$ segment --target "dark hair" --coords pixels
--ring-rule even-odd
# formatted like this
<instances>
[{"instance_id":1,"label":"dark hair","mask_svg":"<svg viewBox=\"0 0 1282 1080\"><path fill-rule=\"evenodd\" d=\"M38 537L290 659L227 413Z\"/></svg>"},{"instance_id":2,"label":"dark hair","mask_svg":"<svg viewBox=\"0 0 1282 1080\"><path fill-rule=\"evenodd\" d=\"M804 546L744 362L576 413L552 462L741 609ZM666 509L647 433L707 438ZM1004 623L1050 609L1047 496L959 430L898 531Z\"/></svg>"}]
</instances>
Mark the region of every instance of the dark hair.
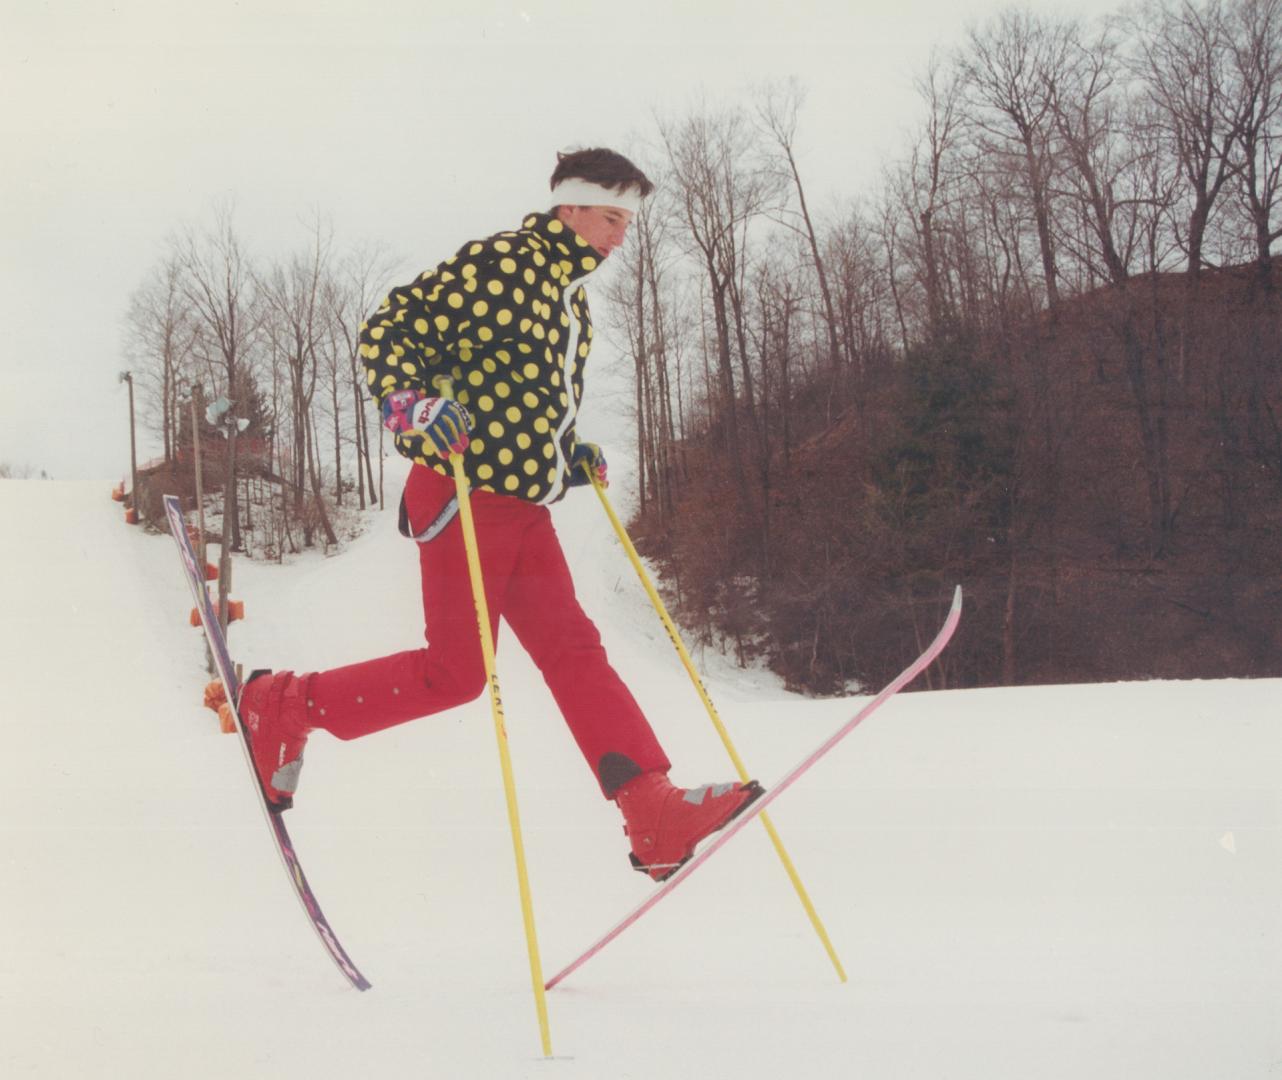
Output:
<instances>
[{"instance_id":1,"label":"dark hair","mask_svg":"<svg viewBox=\"0 0 1282 1080\"><path fill-rule=\"evenodd\" d=\"M605 148L592 148L557 154L557 164L551 177L550 186L554 188L561 181L571 178L576 178L603 185L609 189L620 193L630 187L636 187L642 197L648 196L654 189L654 185L641 170L621 154Z\"/></svg>"}]
</instances>

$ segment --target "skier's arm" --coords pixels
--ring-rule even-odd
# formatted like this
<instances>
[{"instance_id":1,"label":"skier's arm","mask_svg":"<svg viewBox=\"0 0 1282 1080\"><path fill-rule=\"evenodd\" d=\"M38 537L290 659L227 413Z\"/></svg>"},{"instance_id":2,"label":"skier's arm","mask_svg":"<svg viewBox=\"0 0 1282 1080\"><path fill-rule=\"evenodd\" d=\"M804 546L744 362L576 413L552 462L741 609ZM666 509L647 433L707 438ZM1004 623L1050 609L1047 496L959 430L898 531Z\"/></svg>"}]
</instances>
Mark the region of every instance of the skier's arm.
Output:
<instances>
[{"instance_id":1,"label":"skier's arm","mask_svg":"<svg viewBox=\"0 0 1282 1080\"><path fill-rule=\"evenodd\" d=\"M431 376L454 366L445 364L447 358L459 358L462 321L457 314L460 301L449 299L457 290L458 279L452 270L442 266L424 273L412 284L393 289L380 307L361 328L359 336L360 353L365 367L369 392L381 406L388 395L398 390L414 390L425 396L431 393Z\"/></svg>"},{"instance_id":2,"label":"skier's arm","mask_svg":"<svg viewBox=\"0 0 1282 1080\"><path fill-rule=\"evenodd\" d=\"M361 329L359 343L370 392L388 419L388 410L394 396L402 402L417 402L434 398L440 392L433 384L433 377L444 375L461 384L466 378L466 370L484 344L495 341L488 304L476 302L488 293L484 286L487 280L488 260L454 257L435 269L426 272L410 285L396 288ZM413 424L394 429L397 451L412 460L430 462L441 449Z\"/></svg>"}]
</instances>

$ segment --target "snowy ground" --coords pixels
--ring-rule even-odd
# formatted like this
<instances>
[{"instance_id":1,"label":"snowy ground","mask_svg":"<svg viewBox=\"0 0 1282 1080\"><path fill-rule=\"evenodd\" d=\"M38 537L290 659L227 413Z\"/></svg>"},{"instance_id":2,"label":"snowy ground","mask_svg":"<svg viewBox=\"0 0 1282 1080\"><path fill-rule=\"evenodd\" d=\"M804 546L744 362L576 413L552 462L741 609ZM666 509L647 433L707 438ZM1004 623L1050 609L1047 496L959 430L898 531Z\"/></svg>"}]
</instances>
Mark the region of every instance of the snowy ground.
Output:
<instances>
[{"instance_id":1,"label":"snowy ground","mask_svg":"<svg viewBox=\"0 0 1282 1080\"><path fill-rule=\"evenodd\" d=\"M290 828L331 922L375 988L362 995L345 987L292 899L251 793L239 747L200 706L204 653L171 541L124 527L108 483L0 482L0 735L0 1075L7 1077L425 1077L546 1078L856 1076L879 1078L1258 1078L1282 1076L1282 743L1279 681L1155 683L900 695L771 810L851 976L839 984L761 830L754 826L658 908L548 997L555 1060L540 1058L501 784L486 701L348 745L315 736ZM545 970L555 971L647 894L647 880L629 870L617 812L600 798L533 669L506 639L499 658ZM238 563L234 590L249 616L233 627L233 651L250 664L311 669L413 646L420 639L415 554L388 513L343 555L281 567ZM556 517L591 613L675 760L679 783L729 778L732 770L590 493L580 492ZM708 686L748 763L768 786L857 708L857 701L802 701L767 679L713 663Z\"/></svg>"}]
</instances>

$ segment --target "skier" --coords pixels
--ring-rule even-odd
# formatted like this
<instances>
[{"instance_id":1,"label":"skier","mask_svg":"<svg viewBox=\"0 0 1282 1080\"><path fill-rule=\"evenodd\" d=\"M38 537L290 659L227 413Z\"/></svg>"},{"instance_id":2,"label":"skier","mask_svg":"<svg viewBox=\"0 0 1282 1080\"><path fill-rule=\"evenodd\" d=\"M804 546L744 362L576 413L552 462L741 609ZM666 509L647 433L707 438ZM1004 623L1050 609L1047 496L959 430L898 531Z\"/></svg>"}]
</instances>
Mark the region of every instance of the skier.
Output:
<instances>
[{"instance_id":1,"label":"skier","mask_svg":"<svg viewBox=\"0 0 1282 1080\"><path fill-rule=\"evenodd\" d=\"M641 170L614 150L589 149L559 155L551 180L551 210L529 214L518 228L471 243L409 284L395 289L361 329L360 348L369 386L400 453L414 462L401 503L401 531L418 541L427 647L330 670L306 674L258 672L244 686L239 704L264 793L279 811L291 806L308 734L318 728L346 741L468 702L486 691L486 679L449 454L464 458L486 596L496 636L500 615L538 666L601 790L622 811L633 865L659 882L672 875L706 836L723 827L763 791L755 781L682 789L668 780L670 762L632 695L608 662L597 629L580 607L548 507L573 487L589 483L585 467L606 482L606 459L599 445L579 439L575 424L593 332L583 281L623 242L629 223L654 186ZM452 382L452 396L438 388L441 376Z\"/></svg>"}]
</instances>

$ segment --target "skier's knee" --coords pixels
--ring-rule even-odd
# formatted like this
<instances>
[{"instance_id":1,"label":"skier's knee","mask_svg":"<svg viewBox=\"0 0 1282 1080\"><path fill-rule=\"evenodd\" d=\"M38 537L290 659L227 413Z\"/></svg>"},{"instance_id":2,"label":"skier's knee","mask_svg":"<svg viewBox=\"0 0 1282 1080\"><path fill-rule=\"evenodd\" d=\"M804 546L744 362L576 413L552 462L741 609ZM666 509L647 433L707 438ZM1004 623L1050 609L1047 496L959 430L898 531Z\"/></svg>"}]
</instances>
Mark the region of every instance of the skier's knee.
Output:
<instances>
[{"instance_id":1,"label":"skier's knee","mask_svg":"<svg viewBox=\"0 0 1282 1080\"><path fill-rule=\"evenodd\" d=\"M438 673L434 683L434 687L443 700L442 707L448 708L469 703L483 695L488 685L484 665L479 663L475 665L467 664L452 665L446 669L444 674Z\"/></svg>"}]
</instances>

